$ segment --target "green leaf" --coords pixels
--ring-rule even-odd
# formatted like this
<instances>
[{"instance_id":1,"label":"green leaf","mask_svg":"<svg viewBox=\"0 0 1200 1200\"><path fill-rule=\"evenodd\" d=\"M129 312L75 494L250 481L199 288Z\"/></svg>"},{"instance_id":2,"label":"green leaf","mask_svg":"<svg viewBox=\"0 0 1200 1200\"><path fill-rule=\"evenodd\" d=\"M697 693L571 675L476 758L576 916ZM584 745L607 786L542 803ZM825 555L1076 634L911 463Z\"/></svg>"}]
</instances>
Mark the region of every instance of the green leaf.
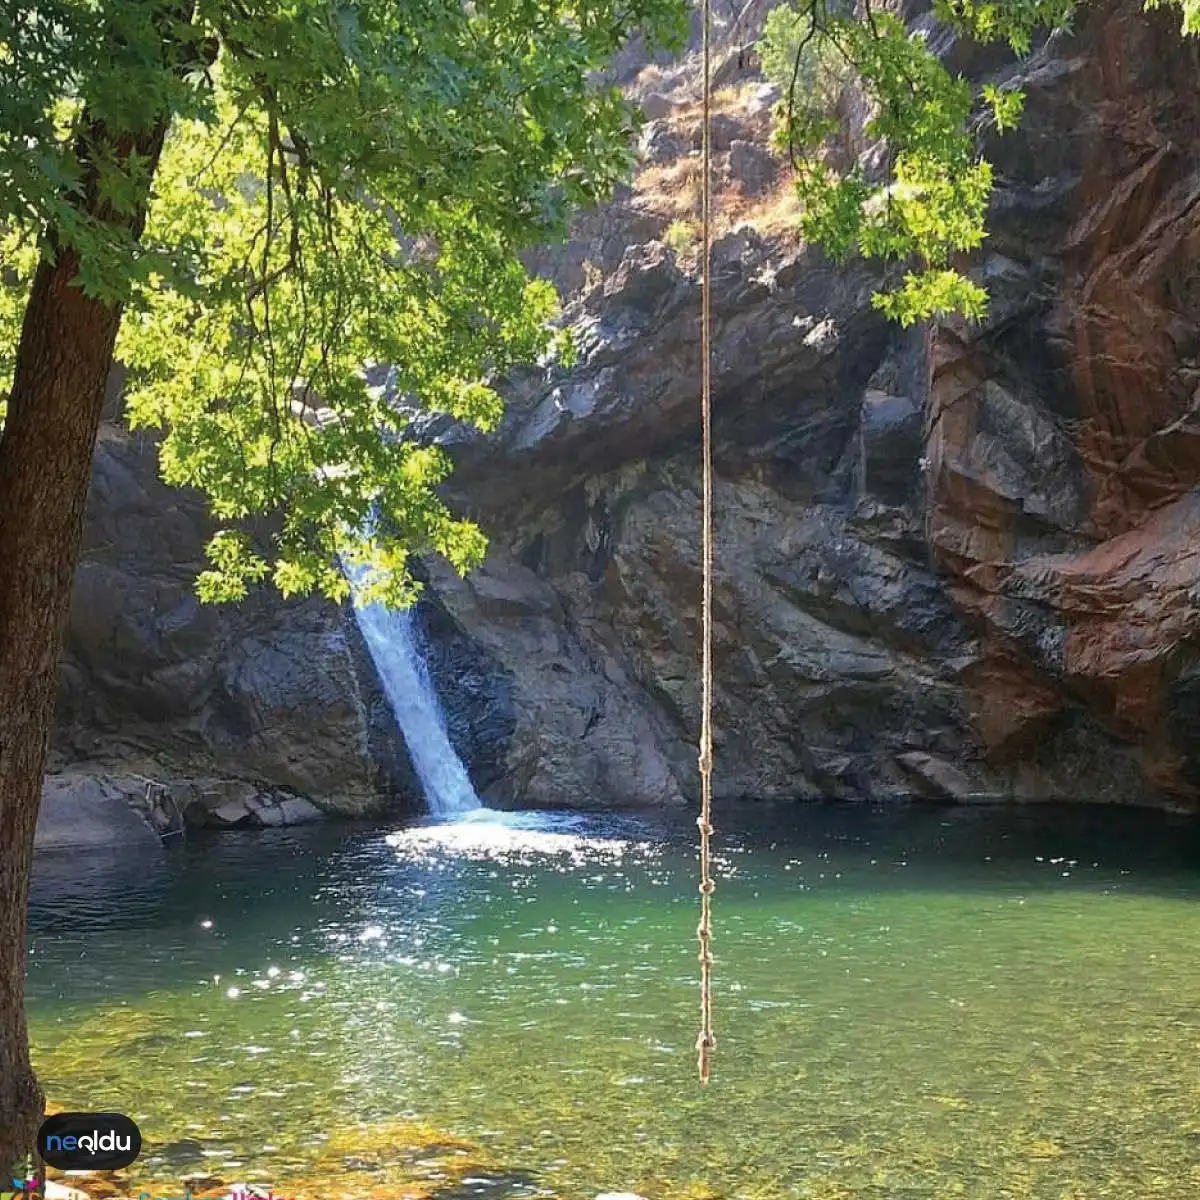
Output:
<instances>
[{"instance_id":1,"label":"green leaf","mask_svg":"<svg viewBox=\"0 0 1200 1200\"><path fill-rule=\"evenodd\" d=\"M0 8L0 241L10 273L0 289L1 376L7 379L30 277L38 262L69 246L80 260L75 285L109 305L125 305L118 354L130 367L126 412L132 424L159 430L164 479L203 490L223 530L212 539L197 591L209 602L236 600L266 579L286 594L349 595L337 556L360 556L372 571L371 595L385 603L408 604L416 594L413 556L440 553L459 571L478 564L486 546L480 529L450 512L438 492L451 467L444 453L409 441L412 407L440 410L484 430L496 427L503 411L496 382L517 365L568 353L553 288L527 277L521 251L564 232L571 208L606 197L632 166L633 108L617 90L598 81L613 52L637 33L653 45L682 43L688 12L681 0L495 0L473 6L456 0L254 0L199 0L191 22L158 0L33 0ZM129 149L168 129L158 164ZM391 366L390 387L368 386L366 368ZM252 521L261 513L278 514L266 528Z\"/></svg>"}]
</instances>

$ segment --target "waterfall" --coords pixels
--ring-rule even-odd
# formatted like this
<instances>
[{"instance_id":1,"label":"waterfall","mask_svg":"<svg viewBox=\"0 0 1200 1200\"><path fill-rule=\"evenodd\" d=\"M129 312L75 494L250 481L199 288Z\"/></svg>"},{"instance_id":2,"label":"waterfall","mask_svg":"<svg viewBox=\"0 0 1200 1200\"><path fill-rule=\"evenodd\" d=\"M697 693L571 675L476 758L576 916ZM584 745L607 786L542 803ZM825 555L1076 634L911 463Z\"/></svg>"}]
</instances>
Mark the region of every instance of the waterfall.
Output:
<instances>
[{"instance_id":1,"label":"waterfall","mask_svg":"<svg viewBox=\"0 0 1200 1200\"><path fill-rule=\"evenodd\" d=\"M480 808L481 804L462 761L449 740L443 712L419 643L413 609L395 611L376 604L353 609L405 741L432 815L452 815Z\"/></svg>"}]
</instances>

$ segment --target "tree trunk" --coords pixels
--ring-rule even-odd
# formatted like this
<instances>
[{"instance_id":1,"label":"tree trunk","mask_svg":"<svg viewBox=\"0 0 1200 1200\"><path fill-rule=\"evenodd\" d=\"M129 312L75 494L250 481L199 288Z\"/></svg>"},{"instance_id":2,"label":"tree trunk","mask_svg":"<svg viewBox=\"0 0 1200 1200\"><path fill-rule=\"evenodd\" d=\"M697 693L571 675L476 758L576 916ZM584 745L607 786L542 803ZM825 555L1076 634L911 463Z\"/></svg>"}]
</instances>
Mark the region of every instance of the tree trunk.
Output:
<instances>
[{"instance_id":1,"label":"tree trunk","mask_svg":"<svg viewBox=\"0 0 1200 1200\"><path fill-rule=\"evenodd\" d=\"M31 1149L42 1112L42 1097L30 1065L24 1011L27 895L34 836L55 697L57 673L80 538L92 459L120 315L119 310L87 298L72 282L79 262L70 250L38 269L26 310L6 423L0 441L0 702L0 1168L7 1168Z\"/></svg>"},{"instance_id":2,"label":"tree trunk","mask_svg":"<svg viewBox=\"0 0 1200 1200\"><path fill-rule=\"evenodd\" d=\"M80 259L74 249L59 247L50 235L51 257L37 269L26 308L5 425L0 433L0 1173L17 1164L32 1150L44 1102L30 1062L24 1006L29 871L56 691L57 670L64 638L94 451L121 314L120 307L87 297L76 284ZM106 146L120 162L135 152L155 170L168 123L164 119L144 132L109 140L102 125L89 126L90 144ZM116 214L102 201L83 149L79 150L85 183L79 206L95 219L141 236L146 210Z\"/></svg>"}]
</instances>

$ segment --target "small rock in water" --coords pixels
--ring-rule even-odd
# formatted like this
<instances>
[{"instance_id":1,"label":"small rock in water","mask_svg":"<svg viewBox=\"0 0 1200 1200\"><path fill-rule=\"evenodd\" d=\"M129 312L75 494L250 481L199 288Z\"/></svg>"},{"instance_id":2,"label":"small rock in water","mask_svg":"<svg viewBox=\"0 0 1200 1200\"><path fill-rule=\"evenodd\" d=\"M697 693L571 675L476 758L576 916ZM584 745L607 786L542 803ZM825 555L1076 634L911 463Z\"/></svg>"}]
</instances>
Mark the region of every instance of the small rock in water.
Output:
<instances>
[{"instance_id":1,"label":"small rock in water","mask_svg":"<svg viewBox=\"0 0 1200 1200\"><path fill-rule=\"evenodd\" d=\"M226 1191L223 1179L219 1176L204 1174L183 1175L180 1179L186 1190L194 1194L213 1191L219 1189Z\"/></svg>"},{"instance_id":2,"label":"small rock in water","mask_svg":"<svg viewBox=\"0 0 1200 1200\"><path fill-rule=\"evenodd\" d=\"M158 1153L170 1164L175 1165L203 1161L205 1157L205 1144L195 1139L186 1138L164 1144L158 1149Z\"/></svg>"}]
</instances>

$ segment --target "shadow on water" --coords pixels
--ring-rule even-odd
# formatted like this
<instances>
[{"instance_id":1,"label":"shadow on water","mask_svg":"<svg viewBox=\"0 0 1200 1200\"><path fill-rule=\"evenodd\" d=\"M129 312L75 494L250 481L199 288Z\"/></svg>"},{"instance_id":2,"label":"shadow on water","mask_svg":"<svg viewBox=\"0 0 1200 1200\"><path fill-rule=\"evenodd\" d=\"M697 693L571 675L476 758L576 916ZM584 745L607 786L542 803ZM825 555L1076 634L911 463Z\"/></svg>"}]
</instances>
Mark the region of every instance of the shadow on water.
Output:
<instances>
[{"instance_id":1,"label":"shadow on water","mask_svg":"<svg viewBox=\"0 0 1200 1200\"><path fill-rule=\"evenodd\" d=\"M792 806L740 805L726 808L721 827L737 830L733 842L760 847L773 841L792 852L803 848L843 854L849 859L885 856L921 865L923 884L935 884L941 869L947 870L955 886L960 885L962 868L979 868L981 883L986 877L985 863L1029 866L1028 885L1051 884L1054 878L1032 868L1044 861L1059 860L1098 865L1110 874L1135 876L1145 888L1166 881L1171 888L1191 876L1200 884L1200 822L1195 817L1149 809L1135 809L1083 803L1079 804L945 806L928 804L878 807L835 804Z\"/></svg>"},{"instance_id":2,"label":"shadow on water","mask_svg":"<svg viewBox=\"0 0 1200 1200\"><path fill-rule=\"evenodd\" d=\"M161 910L173 874L166 851L160 856L129 856L119 849L93 849L40 853L35 859L29 894L31 926L36 933L49 934L92 926L105 927L122 918L135 925L153 921Z\"/></svg>"},{"instance_id":3,"label":"shadow on water","mask_svg":"<svg viewBox=\"0 0 1200 1200\"><path fill-rule=\"evenodd\" d=\"M36 856L30 887L30 920L33 933L50 933L65 929L135 927L147 923L170 926L187 922L193 914L243 916L268 903L298 900L310 894L322 877L335 876L346 855L357 856L361 847L380 841L379 831L360 827L315 825L290 829L191 834L188 841L169 844L158 857L129 859L117 851L102 850Z\"/></svg>"}]
</instances>

